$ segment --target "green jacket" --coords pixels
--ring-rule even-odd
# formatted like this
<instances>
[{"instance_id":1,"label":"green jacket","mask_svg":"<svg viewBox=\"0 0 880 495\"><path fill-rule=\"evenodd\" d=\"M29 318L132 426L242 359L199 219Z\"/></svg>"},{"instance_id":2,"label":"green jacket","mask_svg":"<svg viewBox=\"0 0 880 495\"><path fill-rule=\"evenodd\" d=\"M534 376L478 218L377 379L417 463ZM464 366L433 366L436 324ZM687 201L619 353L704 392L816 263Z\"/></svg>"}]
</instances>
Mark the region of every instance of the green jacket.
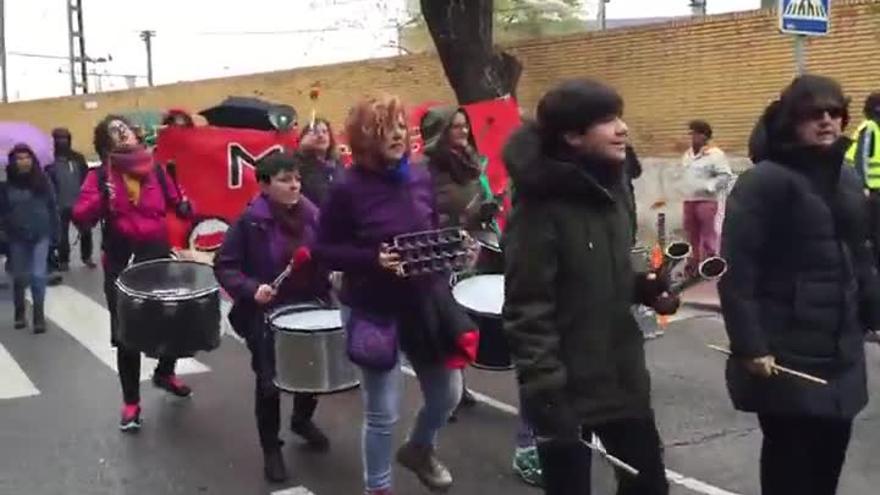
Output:
<instances>
[{"instance_id":1,"label":"green jacket","mask_svg":"<svg viewBox=\"0 0 880 495\"><path fill-rule=\"evenodd\" d=\"M504 150L504 159L515 191L504 239L506 270L504 325L516 366L524 412L541 436L554 436L577 425L596 425L620 419L651 417L650 380L645 363L643 337L629 309L634 299L635 277L630 263L631 233L629 192L621 177L606 188L582 165L550 158L542 153L538 134L531 123L514 133Z\"/></svg>"},{"instance_id":2,"label":"green jacket","mask_svg":"<svg viewBox=\"0 0 880 495\"><path fill-rule=\"evenodd\" d=\"M461 108L453 106L434 107L422 118L420 129L425 145L425 154L436 194L437 208L441 226L458 226L473 230L480 227L480 205L489 198L481 182L482 167L472 133L470 149L460 154L454 154L446 142L446 135L451 125L454 116Z\"/></svg>"}]
</instances>

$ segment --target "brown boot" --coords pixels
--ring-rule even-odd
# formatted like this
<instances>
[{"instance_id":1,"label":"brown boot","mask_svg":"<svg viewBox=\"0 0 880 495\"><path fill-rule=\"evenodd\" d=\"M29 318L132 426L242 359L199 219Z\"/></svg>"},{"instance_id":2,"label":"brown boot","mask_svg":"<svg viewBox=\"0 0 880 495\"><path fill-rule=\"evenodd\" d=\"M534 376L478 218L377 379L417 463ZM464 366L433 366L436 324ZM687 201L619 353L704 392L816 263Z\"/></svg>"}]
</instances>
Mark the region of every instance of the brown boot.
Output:
<instances>
[{"instance_id":1,"label":"brown boot","mask_svg":"<svg viewBox=\"0 0 880 495\"><path fill-rule=\"evenodd\" d=\"M415 473L419 479L429 490L436 491L446 491L452 486L453 480L451 473L439 460L436 456L432 446L420 446L407 442L398 450L396 458L399 464Z\"/></svg>"}]
</instances>

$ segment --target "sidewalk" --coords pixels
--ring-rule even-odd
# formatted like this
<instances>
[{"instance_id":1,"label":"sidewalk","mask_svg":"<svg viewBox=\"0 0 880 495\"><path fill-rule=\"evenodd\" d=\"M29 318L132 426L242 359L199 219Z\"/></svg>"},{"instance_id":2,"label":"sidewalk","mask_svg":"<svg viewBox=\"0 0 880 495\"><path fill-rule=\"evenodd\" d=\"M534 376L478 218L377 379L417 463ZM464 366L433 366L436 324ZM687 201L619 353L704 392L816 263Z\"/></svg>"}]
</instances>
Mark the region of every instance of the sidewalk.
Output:
<instances>
[{"instance_id":1,"label":"sidewalk","mask_svg":"<svg viewBox=\"0 0 880 495\"><path fill-rule=\"evenodd\" d=\"M717 281L705 281L685 291L681 296L683 305L693 308L710 311L720 312L721 308L716 285Z\"/></svg>"}]
</instances>

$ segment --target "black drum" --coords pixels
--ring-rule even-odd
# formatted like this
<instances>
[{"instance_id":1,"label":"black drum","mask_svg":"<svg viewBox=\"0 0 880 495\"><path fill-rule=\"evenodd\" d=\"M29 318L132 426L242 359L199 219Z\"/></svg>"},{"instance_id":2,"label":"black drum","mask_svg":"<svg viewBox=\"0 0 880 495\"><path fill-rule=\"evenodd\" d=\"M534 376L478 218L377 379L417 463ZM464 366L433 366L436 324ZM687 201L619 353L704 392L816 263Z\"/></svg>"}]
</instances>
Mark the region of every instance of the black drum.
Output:
<instances>
[{"instance_id":1,"label":"black drum","mask_svg":"<svg viewBox=\"0 0 880 495\"><path fill-rule=\"evenodd\" d=\"M126 348L140 351L155 357L188 357L199 351L209 351L219 347L221 334L219 288L211 266L197 262L161 259L134 264L128 267L116 280L118 340Z\"/></svg>"},{"instance_id":2,"label":"black drum","mask_svg":"<svg viewBox=\"0 0 880 495\"><path fill-rule=\"evenodd\" d=\"M492 274L490 275L475 275L457 281L452 288L453 297L460 306L464 308L480 330L480 336L478 352L474 367L482 369L497 371L504 371L512 369L513 365L507 339L503 332L502 311L504 300L504 275Z\"/></svg>"}]
</instances>

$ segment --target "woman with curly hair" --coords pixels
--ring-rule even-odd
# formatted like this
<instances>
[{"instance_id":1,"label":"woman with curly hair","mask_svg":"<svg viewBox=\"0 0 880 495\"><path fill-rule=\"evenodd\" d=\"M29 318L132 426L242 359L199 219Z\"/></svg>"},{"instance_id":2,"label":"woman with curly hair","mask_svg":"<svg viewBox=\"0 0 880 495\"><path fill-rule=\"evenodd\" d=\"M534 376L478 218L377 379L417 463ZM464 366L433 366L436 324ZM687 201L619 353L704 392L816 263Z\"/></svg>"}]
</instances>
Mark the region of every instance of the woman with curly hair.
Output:
<instances>
[{"instance_id":1,"label":"woman with curly hair","mask_svg":"<svg viewBox=\"0 0 880 495\"><path fill-rule=\"evenodd\" d=\"M111 318L111 343L117 347L117 364L124 400L120 429L127 432L137 431L141 428L139 390L141 359L140 352L122 347L117 337L115 281L132 259L136 262L168 257L171 253L165 212L172 210L182 217L189 217L192 211L189 203L177 187L172 187L163 170L154 163L152 154L139 144L131 125L124 117L109 115L98 124L94 132L94 146L103 164L88 173L82 191L73 211L74 222L81 228L91 228L100 221L102 228L102 261L104 272L104 289ZM154 385L178 397L189 397L192 391L175 374L175 358L160 358L152 379Z\"/></svg>"},{"instance_id":2,"label":"woman with curly hair","mask_svg":"<svg viewBox=\"0 0 880 495\"><path fill-rule=\"evenodd\" d=\"M452 476L435 454L436 436L461 398L461 369L475 355L476 337L472 324L459 314L449 293L448 276L437 274L401 277L401 258L388 247L396 235L437 228L438 219L430 174L422 164L410 163L406 111L397 97L366 98L350 110L347 127L355 162L331 189L322 209L316 255L330 269L344 272L343 285L340 297L346 308L346 326L349 333L349 355L362 371L362 387L365 410L363 453L367 494L389 495L392 487L392 429L398 418L402 383L398 347L405 353L416 372L425 401L407 441L397 452L397 461L417 475L423 484L432 489L446 489L452 485Z\"/></svg>"}]
</instances>

